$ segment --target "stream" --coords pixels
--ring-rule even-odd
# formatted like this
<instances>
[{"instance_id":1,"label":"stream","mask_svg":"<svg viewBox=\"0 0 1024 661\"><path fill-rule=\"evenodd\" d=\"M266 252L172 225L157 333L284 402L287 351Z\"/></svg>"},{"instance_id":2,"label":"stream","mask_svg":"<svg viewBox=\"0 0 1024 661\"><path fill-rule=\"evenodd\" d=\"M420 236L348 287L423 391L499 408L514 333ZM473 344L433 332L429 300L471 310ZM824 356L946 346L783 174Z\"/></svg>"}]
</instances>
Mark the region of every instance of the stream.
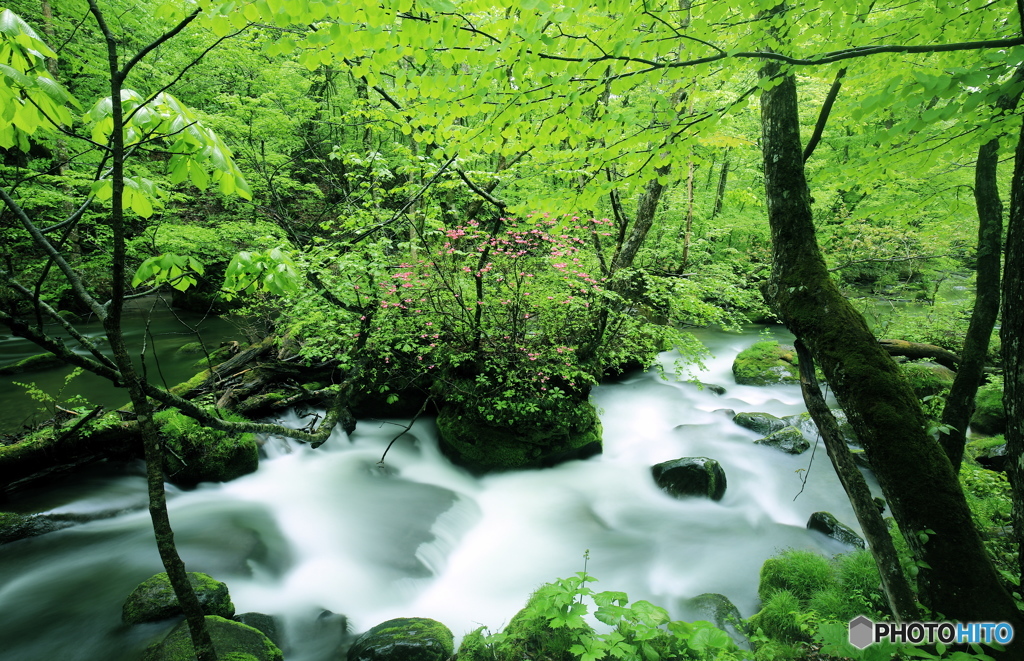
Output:
<instances>
[{"instance_id":1,"label":"stream","mask_svg":"<svg viewBox=\"0 0 1024 661\"><path fill-rule=\"evenodd\" d=\"M826 509L854 528L857 522L822 445L798 457L752 443L759 435L737 426L721 408L786 415L804 411L798 386L737 386L730 365L738 352L760 339L756 328L748 332L695 331L712 353L704 371L683 375L727 388L723 396L686 381L660 379L656 370L633 373L592 391L604 428L604 453L547 469L475 477L449 463L439 452L433 420L420 420L394 444L381 466L381 454L407 421L360 421L351 438L339 431L318 451L284 439L267 439L259 471L226 484L204 484L190 491L167 487L178 548L190 571L203 571L228 584L238 613L256 611L277 617L288 661L336 660L346 617L350 630L358 633L395 616L431 617L445 623L458 639L480 625L501 630L538 585L585 569L600 581L593 588L628 592L630 600L647 599L668 609L675 619L708 619L688 606L689 599L706 592L726 594L746 617L756 611L758 573L763 560L787 547L812 548L830 555L847 549L804 525L812 512ZM170 627L167 623L125 627L120 622L121 604L136 584L161 570L146 509L142 466L103 465L44 489L15 495L6 506L11 510L107 514L104 518L56 532L0 546L0 657L7 661L133 661ZM649 466L686 455L717 458L727 474L728 488L722 501L671 498L654 485ZM304 425L295 412L284 421ZM670 371L672 354L660 357ZM776 338L792 337L775 328Z\"/></svg>"}]
</instances>

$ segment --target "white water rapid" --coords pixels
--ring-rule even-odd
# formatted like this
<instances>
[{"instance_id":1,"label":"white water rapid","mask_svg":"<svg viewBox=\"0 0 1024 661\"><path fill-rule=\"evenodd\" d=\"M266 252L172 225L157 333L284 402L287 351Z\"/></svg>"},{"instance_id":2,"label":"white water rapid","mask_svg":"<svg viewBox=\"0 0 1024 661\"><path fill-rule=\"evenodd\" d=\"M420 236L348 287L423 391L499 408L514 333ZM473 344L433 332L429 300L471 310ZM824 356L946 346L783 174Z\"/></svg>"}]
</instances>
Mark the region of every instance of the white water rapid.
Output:
<instances>
[{"instance_id":1,"label":"white water rapid","mask_svg":"<svg viewBox=\"0 0 1024 661\"><path fill-rule=\"evenodd\" d=\"M785 547L815 548L828 555L845 549L804 525L812 511L827 510L852 527L857 523L821 444L817 449L802 495L798 497L812 454L793 456L751 443L758 435L734 424L719 408L788 415L804 410L797 386L747 387L734 384L730 369L735 354L759 339L756 335L700 331L715 357L705 362L709 370L688 375L728 389L722 396L689 383L661 380L654 371L634 374L593 391L604 427L604 454L552 468L474 478L439 454L432 421L421 421L394 444L383 467L377 464L387 444L401 427L391 423L361 422L350 440L340 433L319 449L272 441L258 471L233 482L171 492L171 514L181 554L190 570L206 572L228 583L238 613L256 611L276 616L282 624L288 661L336 660L341 618L325 616L326 611L345 615L355 633L397 616L431 617L446 623L458 638L481 624L496 632L514 615L537 585L582 570L589 549L588 572L600 579L594 589L626 591L631 600L649 599L683 620L707 617L687 609L687 600L704 592L725 593L746 617L755 610L758 570L764 560ZM120 605L135 585L160 569L144 504L145 489L140 470L130 476L106 468L35 495L19 505L63 512L119 511L117 515L0 547L0 658L9 661L132 661L167 625L121 626ZM727 474L728 489L719 503L699 498L675 499L658 490L650 475L650 465L688 455L717 458Z\"/></svg>"}]
</instances>

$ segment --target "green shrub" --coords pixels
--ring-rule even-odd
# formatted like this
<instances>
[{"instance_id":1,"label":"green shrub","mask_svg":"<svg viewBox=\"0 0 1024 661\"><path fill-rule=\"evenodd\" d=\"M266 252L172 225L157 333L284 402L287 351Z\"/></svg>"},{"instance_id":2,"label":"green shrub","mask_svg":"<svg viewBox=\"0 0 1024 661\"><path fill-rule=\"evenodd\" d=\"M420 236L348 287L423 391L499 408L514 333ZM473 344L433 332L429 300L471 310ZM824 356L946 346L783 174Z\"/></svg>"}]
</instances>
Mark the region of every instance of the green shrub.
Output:
<instances>
[{"instance_id":1,"label":"green shrub","mask_svg":"<svg viewBox=\"0 0 1024 661\"><path fill-rule=\"evenodd\" d=\"M765 561L761 568L758 594L762 602L767 602L775 592L784 590L792 593L797 599L806 601L816 592L825 588L834 580L832 564L826 558L815 552L807 550L787 549L778 555Z\"/></svg>"}]
</instances>

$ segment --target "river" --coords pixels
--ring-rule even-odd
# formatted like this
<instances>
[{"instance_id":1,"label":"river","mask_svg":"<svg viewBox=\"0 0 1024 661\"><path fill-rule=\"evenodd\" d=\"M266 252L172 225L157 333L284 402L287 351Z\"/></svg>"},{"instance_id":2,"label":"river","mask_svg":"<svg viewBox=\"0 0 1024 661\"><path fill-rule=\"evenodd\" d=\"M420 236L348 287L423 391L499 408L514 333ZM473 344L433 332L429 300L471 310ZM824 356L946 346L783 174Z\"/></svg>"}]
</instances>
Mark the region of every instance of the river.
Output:
<instances>
[{"instance_id":1,"label":"river","mask_svg":"<svg viewBox=\"0 0 1024 661\"><path fill-rule=\"evenodd\" d=\"M789 414L804 411L798 386L749 387L736 385L729 370L736 353L759 339L756 329L746 333L696 331L713 355L698 379L727 387L723 396L685 381L662 380L655 370L634 373L592 391L604 426L604 453L551 468L477 477L451 465L438 451L433 420L420 420L392 448L382 466L378 462L400 421L360 421L351 438L339 432L317 451L282 439L268 439L259 471L235 481L184 491L169 487L171 513L179 549L190 570L206 572L228 584L238 613L254 611L275 615L283 629L285 657L292 661L336 660L343 614L356 632L397 616L431 617L446 623L458 638L480 625L499 631L540 584L584 569L600 579L594 589L626 591L631 600L648 599L683 619L704 618L688 606L688 600L706 591L726 594L746 617L755 612L758 572L763 560L787 547L813 548L827 555L845 550L837 543L804 527L812 511L827 510L854 527L855 518L822 447L796 457L753 443L757 435L734 424L721 409ZM133 660L169 627L165 624L124 627L120 622L121 603L137 583L161 570L145 508L145 485L140 464L101 467L42 490L18 495L11 505L20 510L117 514L39 537L0 546L0 656L6 661ZM649 474L651 464L688 455L717 458L728 476L728 490L719 503L699 498L673 499L658 489Z\"/></svg>"}]
</instances>

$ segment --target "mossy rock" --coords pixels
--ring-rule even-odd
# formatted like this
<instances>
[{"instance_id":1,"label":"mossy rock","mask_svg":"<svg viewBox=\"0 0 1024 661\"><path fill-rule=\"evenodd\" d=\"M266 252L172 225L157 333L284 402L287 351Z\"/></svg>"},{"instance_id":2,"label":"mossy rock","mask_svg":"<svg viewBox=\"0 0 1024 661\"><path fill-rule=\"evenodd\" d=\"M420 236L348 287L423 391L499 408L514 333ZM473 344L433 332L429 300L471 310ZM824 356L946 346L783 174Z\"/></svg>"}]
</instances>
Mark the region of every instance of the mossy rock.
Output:
<instances>
[{"instance_id":1,"label":"mossy rock","mask_svg":"<svg viewBox=\"0 0 1024 661\"><path fill-rule=\"evenodd\" d=\"M586 631L572 630L566 627L552 628L548 619L541 612L537 605L538 601L552 598L538 591L531 595L526 606L515 615L503 631L504 637L495 650L494 658L498 661L521 661L525 659L533 661L577 661L578 657L570 651L580 633Z\"/></svg>"},{"instance_id":2,"label":"mossy rock","mask_svg":"<svg viewBox=\"0 0 1024 661\"><path fill-rule=\"evenodd\" d=\"M806 525L808 529L820 532L831 538L844 544L862 549L866 547L864 539L848 526L838 521L835 516L828 512L820 511L812 513Z\"/></svg>"},{"instance_id":3,"label":"mossy rock","mask_svg":"<svg viewBox=\"0 0 1024 661\"><path fill-rule=\"evenodd\" d=\"M602 427L594 407L587 400L578 403L571 413L558 416L545 417L514 427L499 427L482 420L479 414L472 414L455 405L447 405L440 410L437 420L441 450L455 463L477 473L547 467L569 460L585 458L600 453Z\"/></svg>"},{"instance_id":4,"label":"mossy rock","mask_svg":"<svg viewBox=\"0 0 1024 661\"><path fill-rule=\"evenodd\" d=\"M0 376L13 375L34 371L39 371L56 368L66 365L65 361L54 354L47 353L30 356L15 362L0 366Z\"/></svg>"},{"instance_id":5,"label":"mossy rock","mask_svg":"<svg viewBox=\"0 0 1024 661\"><path fill-rule=\"evenodd\" d=\"M727 596L717 593L704 593L690 600L690 605L708 615L718 628L727 631L731 629L742 635L746 635L746 624L738 609Z\"/></svg>"},{"instance_id":6,"label":"mossy rock","mask_svg":"<svg viewBox=\"0 0 1024 661\"><path fill-rule=\"evenodd\" d=\"M180 346L175 352L176 355L195 355L202 354L204 350L204 343L197 341L186 343Z\"/></svg>"},{"instance_id":7,"label":"mossy rock","mask_svg":"<svg viewBox=\"0 0 1024 661\"><path fill-rule=\"evenodd\" d=\"M940 394L949 389L955 377L955 373L949 368L936 363L924 362L901 363L901 368L915 394L919 399Z\"/></svg>"},{"instance_id":8,"label":"mossy rock","mask_svg":"<svg viewBox=\"0 0 1024 661\"><path fill-rule=\"evenodd\" d=\"M726 474L717 460L705 457L688 457L657 464L651 467L652 474L659 487L674 497L701 496L717 501L723 497L727 486Z\"/></svg>"},{"instance_id":9,"label":"mossy rock","mask_svg":"<svg viewBox=\"0 0 1024 661\"><path fill-rule=\"evenodd\" d=\"M797 356L794 349L774 341L761 341L742 351L733 362L732 369L737 384L762 386L784 383L799 383L799 372Z\"/></svg>"},{"instance_id":10,"label":"mossy rock","mask_svg":"<svg viewBox=\"0 0 1024 661\"><path fill-rule=\"evenodd\" d=\"M1006 429L1006 413L1003 400L1003 385L1001 381L995 381L979 388L975 400L975 409L970 422L972 431L982 434L991 435L1004 434Z\"/></svg>"},{"instance_id":11,"label":"mossy rock","mask_svg":"<svg viewBox=\"0 0 1024 661\"><path fill-rule=\"evenodd\" d=\"M790 454L801 454L810 448L810 443L804 436L800 429L792 426L788 426L754 442L756 444L763 445L777 449Z\"/></svg>"},{"instance_id":12,"label":"mossy rock","mask_svg":"<svg viewBox=\"0 0 1024 661\"><path fill-rule=\"evenodd\" d=\"M396 618L377 625L359 637L348 651L347 661L447 661L453 653L453 634L444 624L428 618Z\"/></svg>"},{"instance_id":13,"label":"mossy rock","mask_svg":"<svg viewBox=\"0 0 1024 661\"><path fill-rule=\"evenodd\" d=\"M165 571L147 579L137 586L128 597L122 606L122 621L129 625L158 621L181 615L182 611ZM205 574L197 572L188 572L188 578L206 615L214 615L230 619L234 614L235 610L226 585Z\"/></svg>"},{"instance_id":14,"label":"mossy rock","mask_svg":"<svg viewBox=\"0 0 1024 661\"><path fill-rule=\"evenodd\" d=\"M789 426L787 422L771 414L762 412L740 412L732 419L735 423L745 428L765 436Z\"/></svg>"},{"instance_id":15,"label":"mossy rock","mask_svg":"<svg viewBox=\"0 0 1024 661\"><path fill-rule=\"evenodd\" d=\"M155 414L154 419L159 426L168 450L164 456L164 471L169 481L182 486L192 486L205 481L221 482L228 481L255 471L258 467L258 449L254 434L233 434L208 428L175 410L168 410Z\"/></svg>"},{"instance_id":16,"label":"mossy rock","mask_svg":"<svg viewBox=\"0 0 1024 661\"><path fill-rule=\"evenodd\" d=\"M210 615L205 618L218 658L222 661L283 661L284 657L280 649L266 636L255 628L218 616ZM195 661L195 654L187 624L183 621L161 641L150 646L143 655L142 661Z\"/></svg>"}]
</instances>

